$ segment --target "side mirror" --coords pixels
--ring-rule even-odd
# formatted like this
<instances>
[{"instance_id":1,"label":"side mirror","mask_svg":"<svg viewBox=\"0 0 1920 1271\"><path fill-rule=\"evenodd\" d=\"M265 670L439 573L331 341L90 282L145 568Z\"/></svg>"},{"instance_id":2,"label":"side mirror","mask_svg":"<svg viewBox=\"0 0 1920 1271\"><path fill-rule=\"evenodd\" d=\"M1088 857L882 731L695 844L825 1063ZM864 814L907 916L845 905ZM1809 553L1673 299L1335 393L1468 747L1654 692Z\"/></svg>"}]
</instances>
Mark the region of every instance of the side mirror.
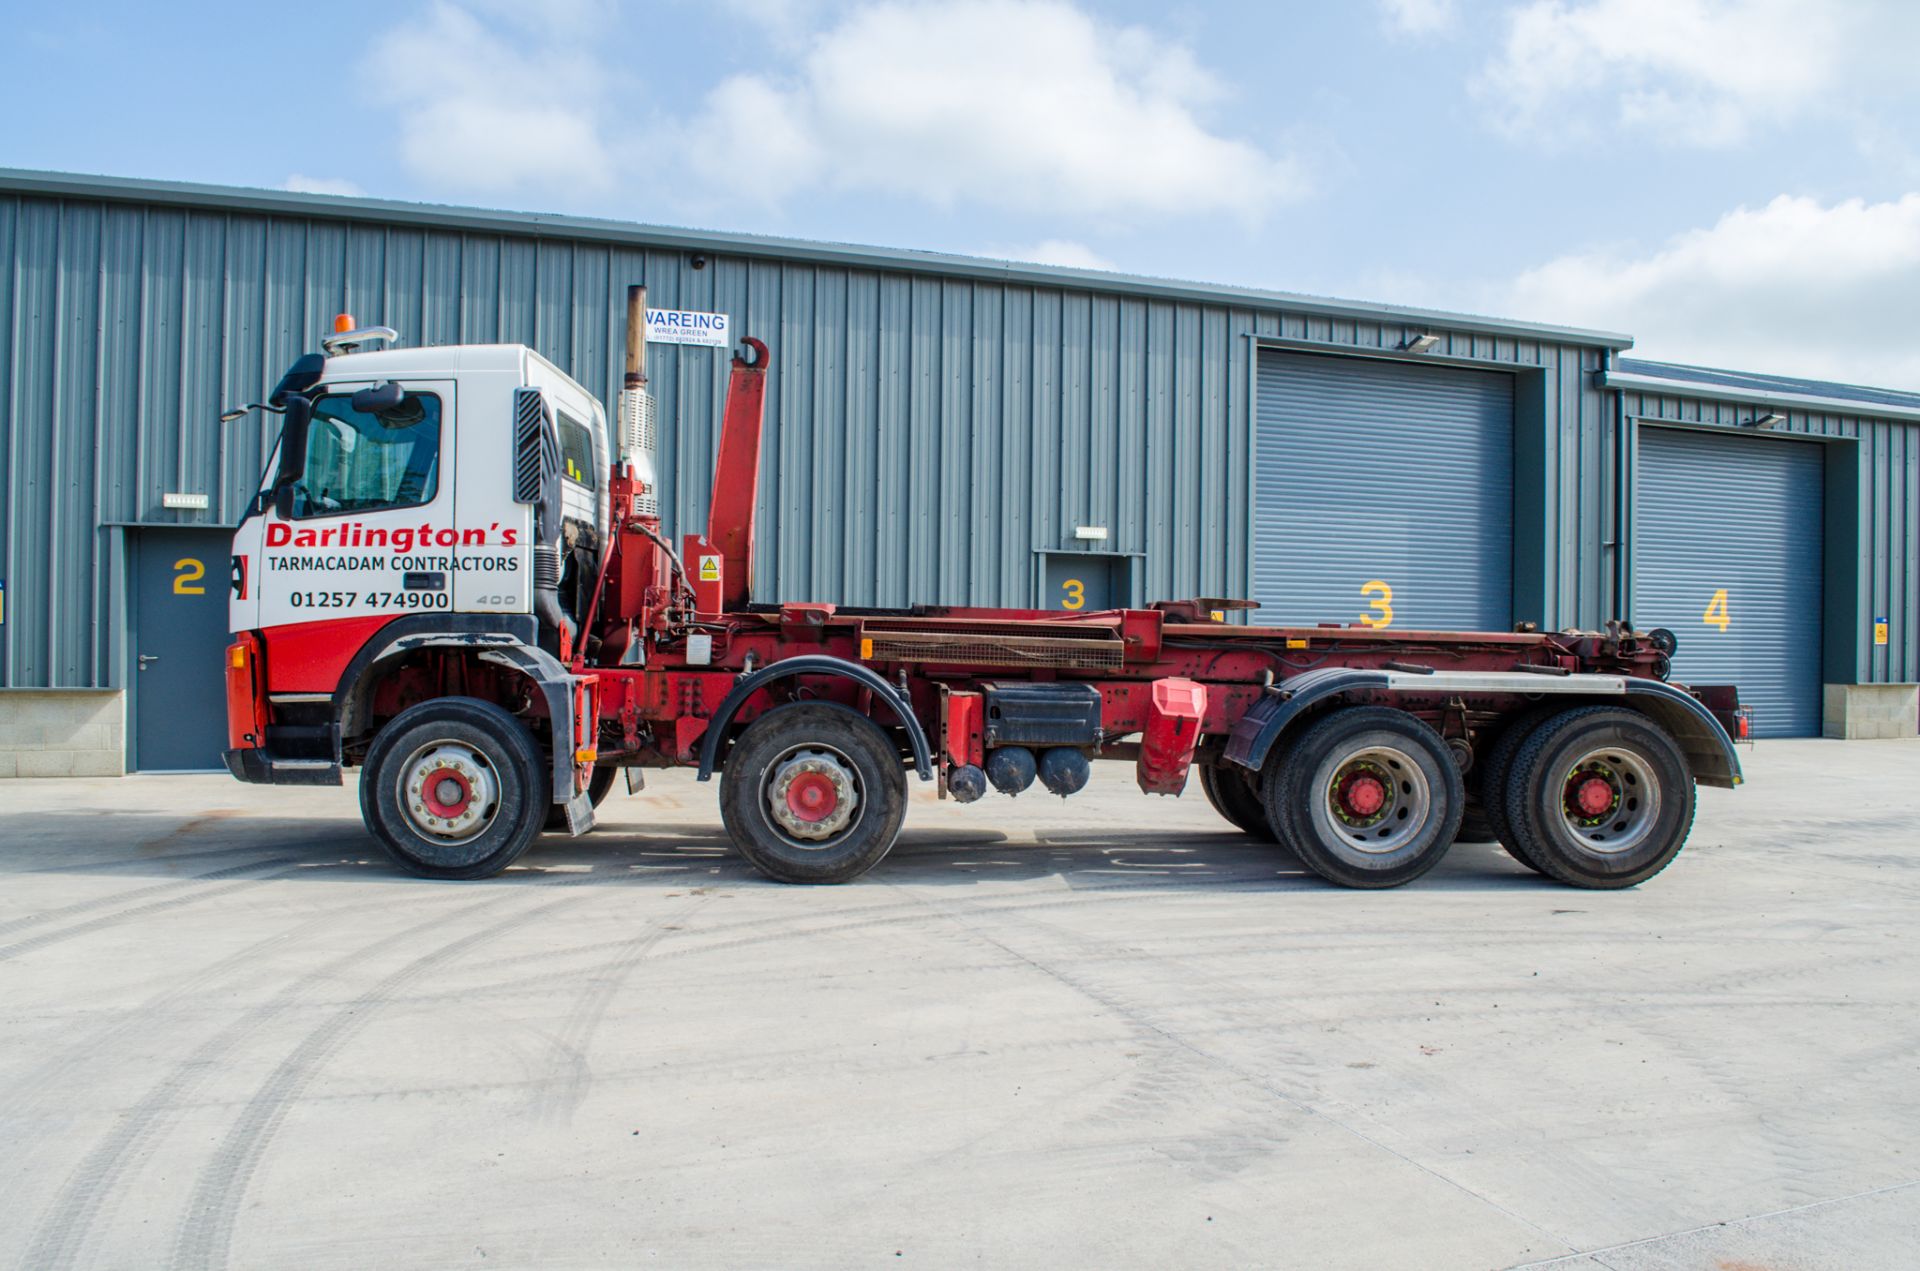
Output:
<instances>
[{"instance_id":1,"label":"side mirror","mask_svg":"<svg viewBox=\"0 0 1920 1271\"><path fill-rule=\"evenodd\" d=\"M283 521L293 519L294 511L294 497L295 481L283 481L275 487L271 495L272 504L277 516Z\"/></svg>"},{"instance_id":2,"label":"side mirror","mask_svg":"<svg viewBox=\"0 0 1920 1271\"><path fill-rule=\"evenodd\" d=\"M364 414L382 415L399 407L406 396L399 383L384 381L359 390L352 394L351 403L353 409Z\"/></svg>"}]
</instances>

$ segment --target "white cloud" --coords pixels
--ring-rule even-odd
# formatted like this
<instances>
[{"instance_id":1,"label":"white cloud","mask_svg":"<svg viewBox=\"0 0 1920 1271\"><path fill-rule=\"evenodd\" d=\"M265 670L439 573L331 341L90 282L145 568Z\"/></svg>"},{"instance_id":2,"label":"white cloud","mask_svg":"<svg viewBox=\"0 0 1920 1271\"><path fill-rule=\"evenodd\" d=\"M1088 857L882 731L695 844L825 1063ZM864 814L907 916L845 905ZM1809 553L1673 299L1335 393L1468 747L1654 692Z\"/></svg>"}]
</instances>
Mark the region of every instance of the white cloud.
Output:
<instances>
[{"instance_id":1,"label":"white cloud","mask_svg":"<svg viewBox=\"0 0 1920 1271\"><path fill-rule=\"evenodd\" d=\"M994 258L1081 269L1112 272L1119 268L1115 263L1081 242L1056 238L1025 245L1001 245L985 249L985 254Z\"/></svg>"},{"instance_id":2,"label":"white cloud","mask_svg":"<svg viewBox=\"0 0 1920 1271\"><path fill-rule=\"evenodd\" d=\"M736 75L717 86L683 132L683 152L693 170L716 191L771 204L804 190L823 189L903 196L943 206L971 203L1024 212L1097 216L1229 213L1252 221L1306 188L1297 163L1211 129L1202 116L1224 93L1185 47L1138 27L1116 27L1096 20L1064 0L885 0L855 9L807 43L782 75Z\"/></svg>"},{"instance_id":3,"label":"white cloud","mask_svg":"<svg viewBox=\"0 0 1920 1271\"><path fill-rule=\"evenodd\" d=\"M442 189L491 192L558 184L591 190L604 188L611 179L611 162L598 111L603 78L592 42L599 0L543 0L517 5L481 0L464 5L438 0L418 19L404 24L381 38L362 68L377 100L397 110L401 158L415 175Z\"/></svg>"},{"instance_id":4,"label":"white cloud","mask_svg":"<svg viewBox=\"0 0 1920 1271\"><path fill-rule=\"evenodd\" d=\"M1503 49L1479 72L1473 88L1496 112L1495 122L1507 132L1571 138L1605 125L1647 133L1667 143L1710 147L1738 143L1759 129L1832 107L1859 76L1878 77L1886 68L1884 49L1917 33L1910 0L1563 0L1532 0L1508 15Z\"/></svg>"},{"instance_id":5,"label":"white cloud","mask_svg":"<svg viewBox=\"0 0 1920 1271\"><path fill-rule=\"evenodd\" d=\"M1874 203L1856 199L1832 204L1783 195L1760 208L1736 208L1712 226L1685 231L1651 252L1609 248L1564 256L1521 275L1501 297L1500 308L1534 318L1619 330L1636 336L1636 356L1920 390L1920 351L1913 339L1920 326L1920 192L1894 200Z\"/></svg>"},{"instance_id":6,"label":"white cloud","mask_svg":"<svg viewBox=\"0 0 1920 1271\"><path fill-rule=\"evenodd\" d=\"M1383 19L1390 30L1403 35L1418 36L1434 34L1452 27L1456 17L1455 0L1380 0Z\"/></svg>"},{"instance_id":7,"label":"white cloud","mask_svg":"<svg viewBox=\"0 0 1920 1271\"><path fill-rule=\"evenodd\" d=\"M366 192L357 184L347 179L310 177L299 173L293 173L283 182L281 188L291 192L354 197L364 196Z\"/></svg>"}]
</instances>

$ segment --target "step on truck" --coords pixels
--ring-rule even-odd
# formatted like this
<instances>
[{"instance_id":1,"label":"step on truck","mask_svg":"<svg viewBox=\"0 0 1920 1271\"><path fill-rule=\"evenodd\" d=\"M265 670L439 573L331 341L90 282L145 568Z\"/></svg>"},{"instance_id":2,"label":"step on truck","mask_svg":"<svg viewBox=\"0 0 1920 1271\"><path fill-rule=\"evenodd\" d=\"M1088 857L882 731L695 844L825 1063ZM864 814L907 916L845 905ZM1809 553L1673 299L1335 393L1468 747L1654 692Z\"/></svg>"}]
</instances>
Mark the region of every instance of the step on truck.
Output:
<instances>
[{"instance_id":1,"label":"step on truck","mask_svg":"<svg viewBox=\"0 0 1920 1271\"><path fill-rule=\"evenodd\" d=\"M792 883L845 883L882 861L902 828L910 779L963 803L1040 787L1064 797L1083 789L1094 761L1131 762L1144 792L1179 795L1192 777L1226 822L1285 847L1329 882L1364 889L1404 885L1435 866L1467 824L1537 872L1582 888L1630 887L1665 868L1688 837L1698 783L1729 788L1742 780L1732 736L1745 727L1734 689L1669 683L1674 636L1613 621L1603 631L1401 632L1341 625L1269 626L1227 620L1248 602L1205 597L1097 612L922 606L892 609L753 600L752 573L767 347L747 338L733 356L706 527L674 541L663 528L655 476L659 424L644 375L644 288L629 292L624 383L614 416L557 366L520 344L401 348L395 331L338 320L320 352L301 356L258 408L280 415L280 439L233 543L226 679L231 773L244 782L337 786L356 767L364 822L402 869L436 879L481 879L507 868L545 832L583 834L619 775L679 765L719 779L719 815L739 852L769 878Z\"/></svg>"}]
</instances>

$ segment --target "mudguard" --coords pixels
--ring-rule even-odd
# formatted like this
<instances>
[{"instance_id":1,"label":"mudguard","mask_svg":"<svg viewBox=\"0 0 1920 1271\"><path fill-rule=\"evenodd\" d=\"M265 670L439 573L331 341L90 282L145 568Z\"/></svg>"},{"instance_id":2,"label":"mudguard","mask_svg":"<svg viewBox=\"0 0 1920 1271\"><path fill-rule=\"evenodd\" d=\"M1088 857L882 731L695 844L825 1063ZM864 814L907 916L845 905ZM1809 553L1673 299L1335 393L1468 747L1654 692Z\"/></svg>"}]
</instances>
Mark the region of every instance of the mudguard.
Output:
<instances>
[{"instance_id":1,"label":"mudguard","mask_svg":"<svg viewBox=\"0 0 1920 1271\"><path fill-rule=\"evenodd\" d=\"M697 779L704 782L711 778L728 725L746 700L769 683L799 675L827 675L845 679L869 690L891 711L907 733L914 756L916 772L923 781L934 779L929 744L921 725L899 693L872 669L860 664L824 655L806 655L777 661L740 678L711 717L702 739Z\"/></svg>"},{"instance_id":2,"label":"mudguard","mask_svg":"<svg viewBox=\"0 0 1920 1271\"><path fill-rule=\"evenodd\" d=\"M1318 702L1352 691L1391 694L1408 690L1423 695L1520 694L1532 699L1561 696L1590 700L1617 699L1657 720L1679 743L1694 779L1704 785L1732 788L1744 780L1733 741L1706 706L1679 687L1657 680L1622 675L1584 674L1553 676L1522 672L1436 671L1428 672L1332 667L1309 671L1279 683L1237 721L1224 751L1225 761L1257 773L1288 727Z\"/></svg>"}]
</instances>

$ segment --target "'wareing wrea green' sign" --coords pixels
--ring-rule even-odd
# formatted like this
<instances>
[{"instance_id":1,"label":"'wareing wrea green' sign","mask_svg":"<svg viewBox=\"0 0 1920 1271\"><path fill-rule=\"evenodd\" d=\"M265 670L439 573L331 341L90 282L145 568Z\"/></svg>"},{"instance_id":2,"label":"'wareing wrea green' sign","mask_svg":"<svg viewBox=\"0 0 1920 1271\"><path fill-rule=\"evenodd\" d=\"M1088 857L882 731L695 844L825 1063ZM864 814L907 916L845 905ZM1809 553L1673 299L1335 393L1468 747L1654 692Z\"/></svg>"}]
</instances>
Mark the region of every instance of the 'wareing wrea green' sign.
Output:
<instances>
[{"instance_id":1,"label":"'wareing wrea green' sign","mask_svg":"<svg viewBox=\"0 0 1920 1271\"><path fill-rule=\"evenodd\" d=\"M646 319L646 335L650 342L697 345L726 348L730 345L730 314L648 308Z\"/></svg>"}]
</instances>

